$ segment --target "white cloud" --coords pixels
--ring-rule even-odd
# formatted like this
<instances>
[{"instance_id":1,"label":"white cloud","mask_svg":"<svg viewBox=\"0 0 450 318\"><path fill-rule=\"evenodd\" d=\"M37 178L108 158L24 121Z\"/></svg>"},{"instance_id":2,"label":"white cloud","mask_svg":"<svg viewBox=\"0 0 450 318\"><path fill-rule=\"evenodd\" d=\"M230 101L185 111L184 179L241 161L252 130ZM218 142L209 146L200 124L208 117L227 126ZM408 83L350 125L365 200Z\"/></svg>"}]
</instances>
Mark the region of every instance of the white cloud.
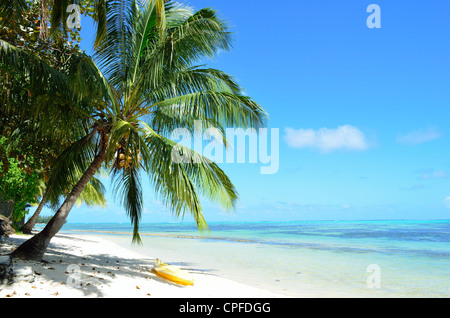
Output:
<instances>
[{"instance_id":1,"label":"white cloud","mask_svg":"<svg viewBox=\"0 0 450 318\"><path fill-rule=\"evenodd\" d=\"M324 152L328 152L340 149L353 150L364 150L368 148L368 144L364 133L354 126L348 125L340 126L337 129L321 128L317 130L309 129L295 129L288 127L284 129L286 134L284 138L287 144L293 148L301 148L308 147L317 149Z\"/></svg>"},{"instance_id":2,"label":"white cloud","mask_svg":"<svg viewBox=\"0 0 450 318\"><path fill-rule=\"evenodd\" d=\"M414 131L408 133L404 135L399 135L397 138L397 142L401 144L410 145L417 145L430 141L434 140L442 136L442 133L438 131L438 129L434 127L432 127L425 129L421 129Z\"/></svg>"},{"instance_id":3,"label":"white cloud","mask_svg":"<svg viewBox=\"0 0 450 318\"><path fill-rule=\"evenodd\" d=\"M423 180L430 179L443 179L448 178L448 174L444 171L441 170L437 171L430 170L423 173L419 178Z\"/></svg>"},{"instance_id":4,"label":"white cloud","mask_svg":"<svg viewBox=\"0 0 450 318\"><path fill-rule=\"evenodd\" d=\"M444 206L448 209L450 209L450 196L447 196L444 200Z\"/></svg>"}]
</instances>

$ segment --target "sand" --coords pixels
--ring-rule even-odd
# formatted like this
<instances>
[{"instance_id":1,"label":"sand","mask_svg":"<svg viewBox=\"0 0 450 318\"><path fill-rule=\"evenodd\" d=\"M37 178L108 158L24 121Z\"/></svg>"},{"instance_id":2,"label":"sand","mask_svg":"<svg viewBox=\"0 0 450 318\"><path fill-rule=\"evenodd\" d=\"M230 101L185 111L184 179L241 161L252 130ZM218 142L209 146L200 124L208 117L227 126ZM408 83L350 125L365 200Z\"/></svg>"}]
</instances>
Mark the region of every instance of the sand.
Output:
<instances>
[{"instance_id":1,"label":"sand","mask_svg":"<svg viewBox=\"0 0 450 318\"><path fill-rule=\"evenodd\" d=\"M33 262L14 259L14 270L23 275L15 277L13 285L0 285L0 298L6 297L69 298L113 298L249 298L276 298L285 296L243 284L208 273L203 273L201 269L187 268L194 278L194 286L180 286L157 276L151 271L158 256L151 258L120 246L103 238L92 236L57 234L52 240L44 257L45 262ZM0 242L0 254L8 254L30 236L23 235L13 235Z\"/></svg>"}]
</instances>

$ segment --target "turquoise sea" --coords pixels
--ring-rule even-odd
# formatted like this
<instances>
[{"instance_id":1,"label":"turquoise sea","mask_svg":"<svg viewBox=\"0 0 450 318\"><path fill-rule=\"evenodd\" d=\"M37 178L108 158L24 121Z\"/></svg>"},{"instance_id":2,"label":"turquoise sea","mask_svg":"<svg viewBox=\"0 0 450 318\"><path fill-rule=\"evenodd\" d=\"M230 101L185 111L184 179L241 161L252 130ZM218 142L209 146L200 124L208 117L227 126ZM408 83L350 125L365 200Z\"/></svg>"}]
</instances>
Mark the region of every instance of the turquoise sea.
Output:
<instances>
[{"instance_id":1,"label":"turquoise sea","mask_svg":"<svg viewBox=\"0 0 450 318\"><path fill-rule=\"evenodd\" d=\"M125 247L133 249L152 258L157 257L164 261L223 277L292 297L450 297L450 220L414 221L308 221L286 222L230 223L210 223L210 233L199 233L194 224L176 223L141 224L140 230L143 246L132 246L131 241L131 226L127 224L65 224L61 233L101 235Z\"/></svg>"}]
</instances>

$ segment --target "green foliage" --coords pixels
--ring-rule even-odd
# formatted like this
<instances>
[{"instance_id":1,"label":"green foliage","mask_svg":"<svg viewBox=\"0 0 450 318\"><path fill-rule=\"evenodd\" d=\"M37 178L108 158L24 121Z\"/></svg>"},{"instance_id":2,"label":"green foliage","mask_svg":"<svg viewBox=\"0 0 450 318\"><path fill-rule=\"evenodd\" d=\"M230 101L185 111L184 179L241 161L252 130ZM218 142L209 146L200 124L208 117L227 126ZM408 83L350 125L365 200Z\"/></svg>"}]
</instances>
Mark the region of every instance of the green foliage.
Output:
<instances>
[{"instance_id":1,"label":"green foliage","mask_svg":"<svg viewBox=\"0 0 450 318\"><path fill-rule=\"evenodd\" d=\"M41 215L37 218L36 223L43 223L45 224L49 222L53 216L41 216Z\"/></svg>"},{"instance_id":2,"label":"green foliage","mask_svg":"<svg viewBox=\"0 0 450 318\"><path fill-rule=\"evenodd\" d=\"M50 38L41 36L41 33L46 26L44 19L41 5L41 1L25 1L22 5L20 14L17 18L9 20L8 23L1 23L4 18L2 17L1 6L0 7L0 39L1 39L45 61L50 65L57 68L61 68L66 62L71 55L76 54L80 51L79 43L81 39L77 30L72 30L68 33L58 31ZM46 10L51 9L47 6ZM48 4L52 1L47 1Z\"/></svg>"},{"instance_id":3,"label":"green foliage","mask_svg":"<svg viewBox=\"0 0 450 318\"><path fill-rule=\"evenodd\" d=\"M13 222L18 222L25 216L28 211L26 208L28 204L38 203L36 199L39 192L39 173L27 171L27 168L22 168L17 158L8 158L9 166L5 167L1 161L0 164L0 171L3 176L0 180L0 192L2 200L13 202ZM6 137L0 137L0 148L4 151L6 147L5 145L7 140ZM32 163L32 158L27 159Z\"/></svg>"},{"instance_id":4,"label":"green foliage","mask_svg":"<svg viewBox=\"0 0 450 318\"><path fill-rule=\"evenodd\" d=\"M36 223L42 223L46 224L50 221L53 216L52 215L48 216L41 216L41 215L37 218Z\"/></svg>"},{"instance_id":5,"label":"green foliage","mask_svg":"<svg viewBox=\"0 0 450 318\"><path fill-rule=\"evenodd\" d=\"M74 129L83 123L84 130L60 155L53 166L49 183L51 187L60 188L74 180L81 180L68 196L78 196L80 188L98 167L99 160L103 160L111 175L116 195L124 207L134 227L133 241L139 241L139 223L143 208L144 195L141 183L142 172L148 175L156 192L169 210L180 218L190 212L200 230L207 228L201 203L203 197L216 203L227 210L232 210L236 204L239 193L226 175L215 163L190 149L184 148L167 138L175 128L185 128L192 132L196 130L195 121L201 121L203 130L215 128L224 133L226 127L258 128L263 126L267 116L262 107L248 96L232 77L221 71L197 65L231 47L231 36L228 27L212 8L194 12L189 7L170 1L157 0L140 2L131 0L91 1L103 9L96 10L99 23L104 18L97 34L95 56L98 67L87 56L79 56L77 61L69 59L61 70L37 60L13 46L0 42L0 63L41 85L40 89L51 99L61 97L58 103L66 101L66 112L59 113L53 104L39 103L36 112L52 121L56 118ZM54 0L53 28L64 21L64 0ZM175 147L188 154L193 162L176 162L172 157ZM60 215L66 215L72 206L61 206ZM30 88L30 95L39 94L36 86Z\"/></svg>"},{"instance_id":6,"label":"green foliage","mask_svg":"<svg viewBox=\"0 0 450 318\"><path fill-rule=\"evenodd\" d=\"M0 50L9 53L0 55L0 136L6 136L14 146L8 149L10 156L19 159L19 166L26 161L28 171L39 171L41 178L48 178L49 168L58 155L70 142L70 136L62 131L62 125L55 129L56 123L49 120L50 116L38 111L41 103L53 108L53 115L59 116L64 119L63 115L74 116L68 109L68 98L62 94L64 78L57 72L52 72L51 76L40 77L34 75L45 73L43 68L57 70L63 73L67 73L72 61L81 53L77 41L68 42L70 38L61 32L48 39L41 38L42 22L41 1L14 0L8 3L3 2L0 6L0 21L6 19L5 15L15 17L0 26ZM4 172L9 164L4 152L0 152L0 160L3 164ZM32 161L26 158L30 156L34 157ZM50 94L57 90L59 94ZM9 67L10 62L15 67Z\"/></svg>"},{"instance_id":7,"label":"green foliage","mask_svg":"<svg viewBox=\"0 0 450 318\"><path fill-rule=\"evenodd\" d=\"M21 14L5 23L0 27L0 106L0 136L6 137L5 147L0 148L0 161L4 167L0 170L0 179L9 171L10 158L16 158L13 168L32 174L37 173L42 184L49 182L51 169L59 155L75 140L80 136L80 131L84 131L85 126L77 116L80 106L75 113L72 108L78 100L74 101L72 92L81 85L76 76L69 83L68 74L82 72L86 57L80 50L78 43L80 39L78 30L71 30L67 33L57 30L48 38L41 37L40 33L46 25L44 7L47 11L52 8L41 6L42 2L16 0L9 5L4 3L0 7L0 24L8 9L20 10ZM84 202L90 205L105 205L103 184L94 179L78 202ZM77 180L73 179L66 182L62 188L55 189L48 197L52 204L57 204L60 196L67 193ZM89 75L83 74L84 81ZM49 6L53 1L46 2ZM44 107L46 111L40 111Z\"/></svg>"}]
</instances>

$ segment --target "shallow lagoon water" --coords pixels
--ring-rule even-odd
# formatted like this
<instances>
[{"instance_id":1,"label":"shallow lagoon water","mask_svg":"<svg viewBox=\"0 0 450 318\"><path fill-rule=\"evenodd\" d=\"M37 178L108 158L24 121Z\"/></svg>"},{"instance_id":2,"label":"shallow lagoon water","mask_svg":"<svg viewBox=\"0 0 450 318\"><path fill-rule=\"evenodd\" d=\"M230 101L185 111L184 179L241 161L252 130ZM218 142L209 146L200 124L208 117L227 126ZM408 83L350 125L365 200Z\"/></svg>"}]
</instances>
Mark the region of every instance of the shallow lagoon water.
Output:
<instances>
[{"instance_id":1,"label":"shallow lagoon water","mask_svg":"<svg viewBox=\"0 0 450 318\"><path fill-rule=\"evenodd\" d=\"M224 277L292 297L450 297L450 220L438 221L320 221L237 223L217 223L209 224L211 232L202 234L197 231L194 224L174 223L142 224L140 229L143 246L131 245L131 227L127 224L66 224L61 231L69 233L88 233L92 235L104 235L118 244L147 255L189 268Z\"/></svg>"}]
</instances>

